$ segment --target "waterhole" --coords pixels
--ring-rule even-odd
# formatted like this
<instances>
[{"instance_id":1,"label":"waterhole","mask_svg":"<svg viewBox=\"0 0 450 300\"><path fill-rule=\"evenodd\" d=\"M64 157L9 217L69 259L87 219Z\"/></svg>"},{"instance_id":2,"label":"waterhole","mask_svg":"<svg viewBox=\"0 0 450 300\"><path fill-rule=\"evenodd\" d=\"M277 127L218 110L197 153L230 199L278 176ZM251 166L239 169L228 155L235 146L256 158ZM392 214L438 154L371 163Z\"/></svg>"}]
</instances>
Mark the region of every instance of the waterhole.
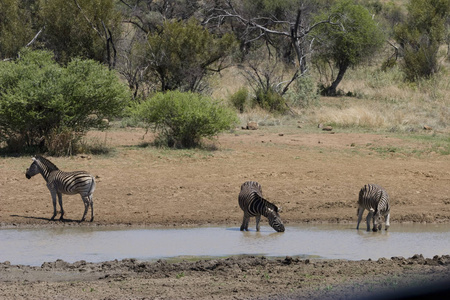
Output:
<instances>
[{"instance_id":1,"label":"waterhole","mask_svg":"<svg viewBox=\"0 0 450 300\"><path fill-rule=\"evenodd\" d=\"M38 266L45 262L61 259L68 262L83 260L90 262L99 262L117 259L132 258L145 261L151 260L196 257L223 257L242 254L273 256L298 256L304 258L346 259L353 260L387 258L395 256L411 257L415 254L423 254L426 258L438 255L450 254L450 224L393 224L389 230L375 233L355 229L355 224L320 224L311 225L287 226L284 233L273 232L273 228L262 226L261 231L240 232L239 228L213 227L156 229L152 228L131 228L75 227L0 229L0 262L8 261L14 264Z\"/></svg>"}]
</instances>

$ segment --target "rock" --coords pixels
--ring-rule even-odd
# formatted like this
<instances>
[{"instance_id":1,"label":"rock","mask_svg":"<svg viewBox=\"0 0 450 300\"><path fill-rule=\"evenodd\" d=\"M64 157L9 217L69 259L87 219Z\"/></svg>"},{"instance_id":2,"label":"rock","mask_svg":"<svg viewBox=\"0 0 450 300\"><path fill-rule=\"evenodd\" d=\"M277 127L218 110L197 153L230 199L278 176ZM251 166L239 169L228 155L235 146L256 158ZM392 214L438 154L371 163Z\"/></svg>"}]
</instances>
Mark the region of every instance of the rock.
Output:
<instances>
[{"instance_id":1,"label":"rock","mask_svg":"<svg viewBox=\"0 0 450 300\"><path fill-rule=\"evenodd\" d=\"M247 123L247 125L246 129L249 130L256 130L258 129L258 125L257 122L251 121Z\"/></svg>"},{"instance_id":2,"label":"rock","mask_svg":"<svg viewBox=\"0 0 450 300\"><path fill-rule=\"evenodd\" d=\"M424 125L423 128L425 130L432 130L432 127L427 125Z\"/></svg>"},{"instance_id":3,"label":"rock","mask_svg":"<svg viewBox=\"0 0 450 300\"><path fill-rule=\"evenodd\" d=\"M318 128L323 128L323 124L321 122L319 125L318 123Z\"/></svg>"},{"instance_id":4,"label":"rock","mask_svg":"<svg viewBox=\"0 0 450 300\"><path fill-rule=\"evenodd\" d=\"M330 126L326 126L322 128L322 130L327 131L332 131L333 128Z\"/></svg>"},{"instance_id":5,"label":"rock","mask_svg":"<svg viewBox=\"0 0 450 300\"><path fill-rule=\"evenodd\" d=\"M277 135L281 136L284 136L284 133L280 133Z\"/></svg>"}]
</instances>

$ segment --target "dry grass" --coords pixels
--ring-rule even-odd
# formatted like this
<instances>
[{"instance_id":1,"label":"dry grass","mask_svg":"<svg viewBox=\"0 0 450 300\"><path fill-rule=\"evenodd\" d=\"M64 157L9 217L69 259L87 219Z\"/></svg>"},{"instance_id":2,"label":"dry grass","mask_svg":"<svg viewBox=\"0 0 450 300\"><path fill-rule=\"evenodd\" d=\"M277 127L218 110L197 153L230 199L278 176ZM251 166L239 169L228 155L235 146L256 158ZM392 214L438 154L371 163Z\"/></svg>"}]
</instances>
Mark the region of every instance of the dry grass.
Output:
<instances>
[{"instance_id":1,"label":"dry grass","mask_svg":"<svg viewBox=\"0 0 450 300\"><path fill-rule=\"evenodd\" d=\"M339 87L345 93L351 92L352 97L337 97L333 98L321 97L318 106L312 106L305 109L298 109L299 118L306 123L313 125L320 123L347 128L351 127L378 130L404 131L408 132L422 129L424 125L430 126L434 129L446 133L450 131L450 88L449 63L443 63L442 71L437 76L428 80L423 80L417 83L408 83L404 82L400 71L396 68L384 72L380 71L377 65L357 68L348 71ZM245 80L237 69L231 68L221 73L221 77L216 80L213 93L214 97L225 99L241 87L246 85ZM259 109L250 109L240 116L242 123L249 121L256 121L261 125L273 125L282 124L286 118L272 115Z\"/></svg>"}]
</instances>

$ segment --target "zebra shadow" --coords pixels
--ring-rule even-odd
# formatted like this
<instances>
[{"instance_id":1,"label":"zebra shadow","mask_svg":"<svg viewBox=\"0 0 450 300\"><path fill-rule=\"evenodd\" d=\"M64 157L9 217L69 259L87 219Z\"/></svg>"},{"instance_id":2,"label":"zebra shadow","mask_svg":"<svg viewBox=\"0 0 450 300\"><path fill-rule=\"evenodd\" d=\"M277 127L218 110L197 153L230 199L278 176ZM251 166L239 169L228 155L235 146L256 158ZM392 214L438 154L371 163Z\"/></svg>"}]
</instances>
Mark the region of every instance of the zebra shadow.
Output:
<instances>
[{"instance_id":1,"label":"zebra shadow","mask_svg":"<svg viewBox=\"0 0 450 300\"><path fill-rule=\"evenodd\" d=\"M71 223L80 223L80 220L76 220L64 218L63 220L56 219L54 220L49 219L51 218L39 217L28 216L14 215L10 215L10 217L14 217L27 219L42 220L50 222L54 222Z\"/></svg>"}]
</instances>

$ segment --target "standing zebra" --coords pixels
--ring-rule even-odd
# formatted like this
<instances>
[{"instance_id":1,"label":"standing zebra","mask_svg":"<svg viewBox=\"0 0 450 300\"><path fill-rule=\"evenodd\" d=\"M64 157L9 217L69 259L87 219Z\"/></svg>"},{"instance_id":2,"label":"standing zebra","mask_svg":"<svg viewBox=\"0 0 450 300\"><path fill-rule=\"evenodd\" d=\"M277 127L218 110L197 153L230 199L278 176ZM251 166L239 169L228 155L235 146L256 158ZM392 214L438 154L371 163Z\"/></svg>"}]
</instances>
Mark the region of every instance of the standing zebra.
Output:
<instances>
[{"instance_id":1,"label":"standing zebra","mask_svg":"<svg viewBox=\"0 0 450 300\"><path fill-rule=\"evenodd\" d=\"M63 220L64 212L62 204L62 194L67 194L71 195L76 194L80 194L84 203L85 208L83 216L80 222L84 221L90 204L91 208L91 223L94 219L93 206L93 193L95 189L95 181L93 176L84 171L64 172L60 170L51 162L47 159L41 156L32 157L33 162L26 172L26 177L29 179L36 174L40 173L47 182L47 186L51 194L53 204L54 212L51 220L54 220L57 213L56 208L56 196L58 195L59 204L61 209L61 215L60 220Z\"/></svg>"},{"instance_id":2,"label":"standing zebra","mask_svg":"<svg viewBox=\"0 0 450 300\"><path fill-rule=\"evenodd\" d=\"M261 186L259 183L252 181L248 181L242 184L238 199L240 208L244 211L244 215L242 224L240 228L241 231L245 230L248 231L248 226L250 218L254 216L256 219L256 230L259 231L260 227L259 223L262 215L268 218L270 226L278 232L284 232L285 228L283 224L279 215L279 210L277 206L264 199L262 195L262 191Z\"/></svg>"},{"instance_id":3,"label":"standing zebra","mask_svg":"<svg viewBox=\"0 0 450 300\"><path fill-rule=\"evenodd\" d=\"M365 209L369 210L366 220L367 224L367 231L370 231L370 222L373 217L373 231L375 232L382 229L382 217L386 218L385 219L385 230L389 230L388 229L390 225L389 221L390 215L390 210L389 197L385 189L378 185L372 184L367 184L360 190L358 204L357 214L358 216L357 229L359 229L359 225L362 218L363 213Z\"/></svg>"}]
</instances>

